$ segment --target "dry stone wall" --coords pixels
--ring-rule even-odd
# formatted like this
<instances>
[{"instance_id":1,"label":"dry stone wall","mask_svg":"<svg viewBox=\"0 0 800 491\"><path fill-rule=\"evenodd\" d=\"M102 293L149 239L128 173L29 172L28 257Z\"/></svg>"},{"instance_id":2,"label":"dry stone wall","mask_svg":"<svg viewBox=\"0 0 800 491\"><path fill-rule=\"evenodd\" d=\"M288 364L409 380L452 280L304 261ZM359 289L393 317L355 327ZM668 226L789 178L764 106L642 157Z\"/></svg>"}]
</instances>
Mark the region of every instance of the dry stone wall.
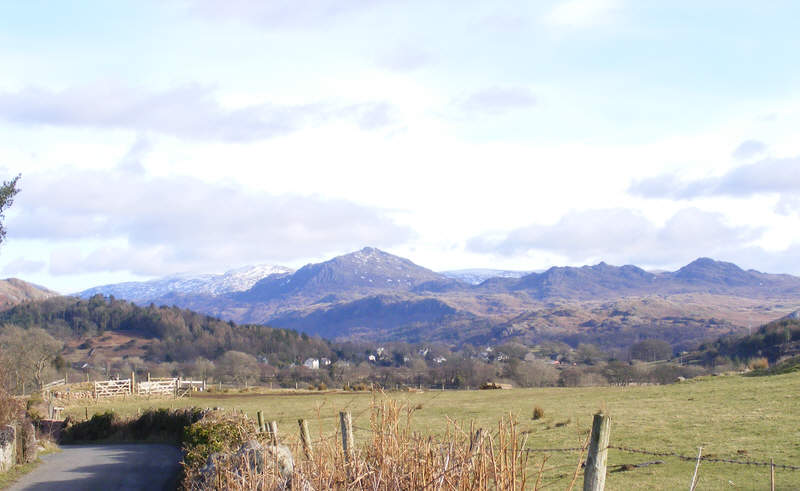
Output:
<instances>
[{"instance_id":1,"label":"dry stone wall","mask_svg":"<svg viewBox=\"0 0 800 491\"><path fill-rule=\"evenodd\" d=\"M12 426L7 425L0 427L0 472L5 472L15 465L16 458L16 429Z\"/></svg>"}]
</instances>

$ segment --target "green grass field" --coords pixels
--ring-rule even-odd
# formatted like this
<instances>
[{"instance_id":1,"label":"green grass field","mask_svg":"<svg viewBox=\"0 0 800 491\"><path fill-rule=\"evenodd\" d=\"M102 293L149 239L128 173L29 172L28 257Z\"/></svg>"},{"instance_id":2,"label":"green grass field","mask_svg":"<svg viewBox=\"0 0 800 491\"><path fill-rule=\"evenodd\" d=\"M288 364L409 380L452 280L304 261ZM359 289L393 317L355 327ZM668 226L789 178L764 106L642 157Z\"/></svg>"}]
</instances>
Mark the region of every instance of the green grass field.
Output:
<instances>
[{"instance_id":1,"label":"green grass field","mask_svg":"<svg viewBox=\"0 0 800 491\"><path fill-rule=\"evenodd\" d=\"M766 461L773 457L776 464L800 466L800 372L768 377L743 377L738 375L701 378L666 386L523 389L485 391L456 391L388 394L316 392L277 392L269 394L207 394L179 400L136 400L116 401L89 406L89 414L112 409L123 415L135 415L139 408L155 407L220 406L228 410L243 410L254 419L257 410L263 410L268 420L277 420L280 435L296 441L298 418L308 419L313 439L335 434L339 410L351 410L358 437L366 438L369 425L369 406L374 397L392 397L415 409L411 425L423 435L443 432L449 418L463 423L467 428L472 420L477 427L496 428L499 418L512 414L519 420L519 430L528 432L528 448L579 447L591 426L592 414L601 408L612 416L610 445L658 451L670 451L689 456L697 455L697 446L702 446L704 455L726 459ZM644 489L688 489L695 464L672 457L658 457L628 453L611 449L608 456L609 470L606 490ZM739 489L769 489L769 467L705 463L700 466L698 490ZM566 489L578 459L578 453L549 453L544 480L547 489ZM800 471L777 470L776 489L800 489ZM662 459L665 463L621 472L620 465L641 463ZM81 420L84 415L83 405L68 408L68 414ZM534 421L532 415L535 404L544 408L544 418ZM542 454L532 454L531 469L541 461Z\"/></svg>"}]
</instances>

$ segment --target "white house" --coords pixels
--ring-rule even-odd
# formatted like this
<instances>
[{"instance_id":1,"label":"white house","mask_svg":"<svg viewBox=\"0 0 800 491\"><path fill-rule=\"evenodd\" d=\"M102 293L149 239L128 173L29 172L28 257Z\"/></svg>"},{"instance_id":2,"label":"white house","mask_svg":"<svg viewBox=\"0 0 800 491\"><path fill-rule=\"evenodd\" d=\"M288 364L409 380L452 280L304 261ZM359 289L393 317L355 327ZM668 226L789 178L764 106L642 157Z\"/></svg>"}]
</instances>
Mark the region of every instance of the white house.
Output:
<instances>
[{"instance_id":1,"label":"white house","mask_svg":"<svg viewBox=\"0 0 800 491\"><path fill-rule=\"evenodd\" d=\"M313 358L308 358L303 362L303 366L310 369L314 370L318 370L319 368L320 363L319 359Z\"/></svg>"}]
</instances>

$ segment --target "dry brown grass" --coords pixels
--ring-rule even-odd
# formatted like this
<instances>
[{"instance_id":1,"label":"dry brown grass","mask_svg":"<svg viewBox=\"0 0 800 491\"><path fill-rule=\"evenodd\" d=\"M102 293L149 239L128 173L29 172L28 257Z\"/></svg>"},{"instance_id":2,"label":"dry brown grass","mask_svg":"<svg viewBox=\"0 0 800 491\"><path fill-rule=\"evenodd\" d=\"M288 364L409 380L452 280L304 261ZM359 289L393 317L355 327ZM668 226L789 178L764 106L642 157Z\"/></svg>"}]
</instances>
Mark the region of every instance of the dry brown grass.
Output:
<instances>
[{"instance_id":1,"label":"dry brown grass","mask_svg":"<svg viewBox=\"0 0 800 491\"><path fill-rule=\"evenodd\" d=\"M292 489L306 489L373 490L441 490L523 490L527 483L528 452L524 450L526 436L518 433L516 421L510 416L501 419L494 429L476 428L473 423L467 427L451 419L443 423L446 427L443 436L437 438L413 432L411 422L415 409L391 400L382 400L372 404L369 432L372 438L356 449L351 458L347 458L342 449L340 433L321 438L314 442L311 458L304 458L299 442L288 439L283 442L291 448L295 461L295 471L290 483L285 482L272 465L264 465L260 472L250 462L231 460L218 471L215 485L220 489L243 490L261 490L282 489L290 485ZM197 478L197 469L187 469L186 489L191 489L193 479Z\"/></svg>"},{"instance_id":2,"label":"dry brown grass","mask_svg":"<svg viewBox=\"0 0 800 491\"><path fill-rule=\"evenodd\" d=\"M747 366L750 370L765 370L770 367L767 358L761 357L753 358L748 361Z\"/></svg>"}]
</instances>

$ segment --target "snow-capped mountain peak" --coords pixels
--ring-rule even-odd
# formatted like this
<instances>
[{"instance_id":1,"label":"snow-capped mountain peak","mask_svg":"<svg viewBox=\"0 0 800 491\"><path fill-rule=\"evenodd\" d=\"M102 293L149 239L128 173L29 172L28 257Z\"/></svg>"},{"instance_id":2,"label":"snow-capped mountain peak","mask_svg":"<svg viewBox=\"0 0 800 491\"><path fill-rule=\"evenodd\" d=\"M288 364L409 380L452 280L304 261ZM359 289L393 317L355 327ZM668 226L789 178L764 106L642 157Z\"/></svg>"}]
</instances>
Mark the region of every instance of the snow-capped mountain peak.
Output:
<instances>
[{"instance_id":1,"label":"snow-capped mountain peak","mask_svg":"<svg viewBox=\"0 0 800 491\"><path fill-rule=\"evenodd\" d=\"M250 289L257 281L272 275L277 275L281 276L290 274L294 271L287 267L272 265L255 265L230 270L222 274L178 274L143 282L130 282L100 286L82 291L77 295L83 298L87 298L97 294L109 295L139 303L152 301L162 296L174 293L180 294L205 295L216 296Z\"/></svg>"}]
</instances>

